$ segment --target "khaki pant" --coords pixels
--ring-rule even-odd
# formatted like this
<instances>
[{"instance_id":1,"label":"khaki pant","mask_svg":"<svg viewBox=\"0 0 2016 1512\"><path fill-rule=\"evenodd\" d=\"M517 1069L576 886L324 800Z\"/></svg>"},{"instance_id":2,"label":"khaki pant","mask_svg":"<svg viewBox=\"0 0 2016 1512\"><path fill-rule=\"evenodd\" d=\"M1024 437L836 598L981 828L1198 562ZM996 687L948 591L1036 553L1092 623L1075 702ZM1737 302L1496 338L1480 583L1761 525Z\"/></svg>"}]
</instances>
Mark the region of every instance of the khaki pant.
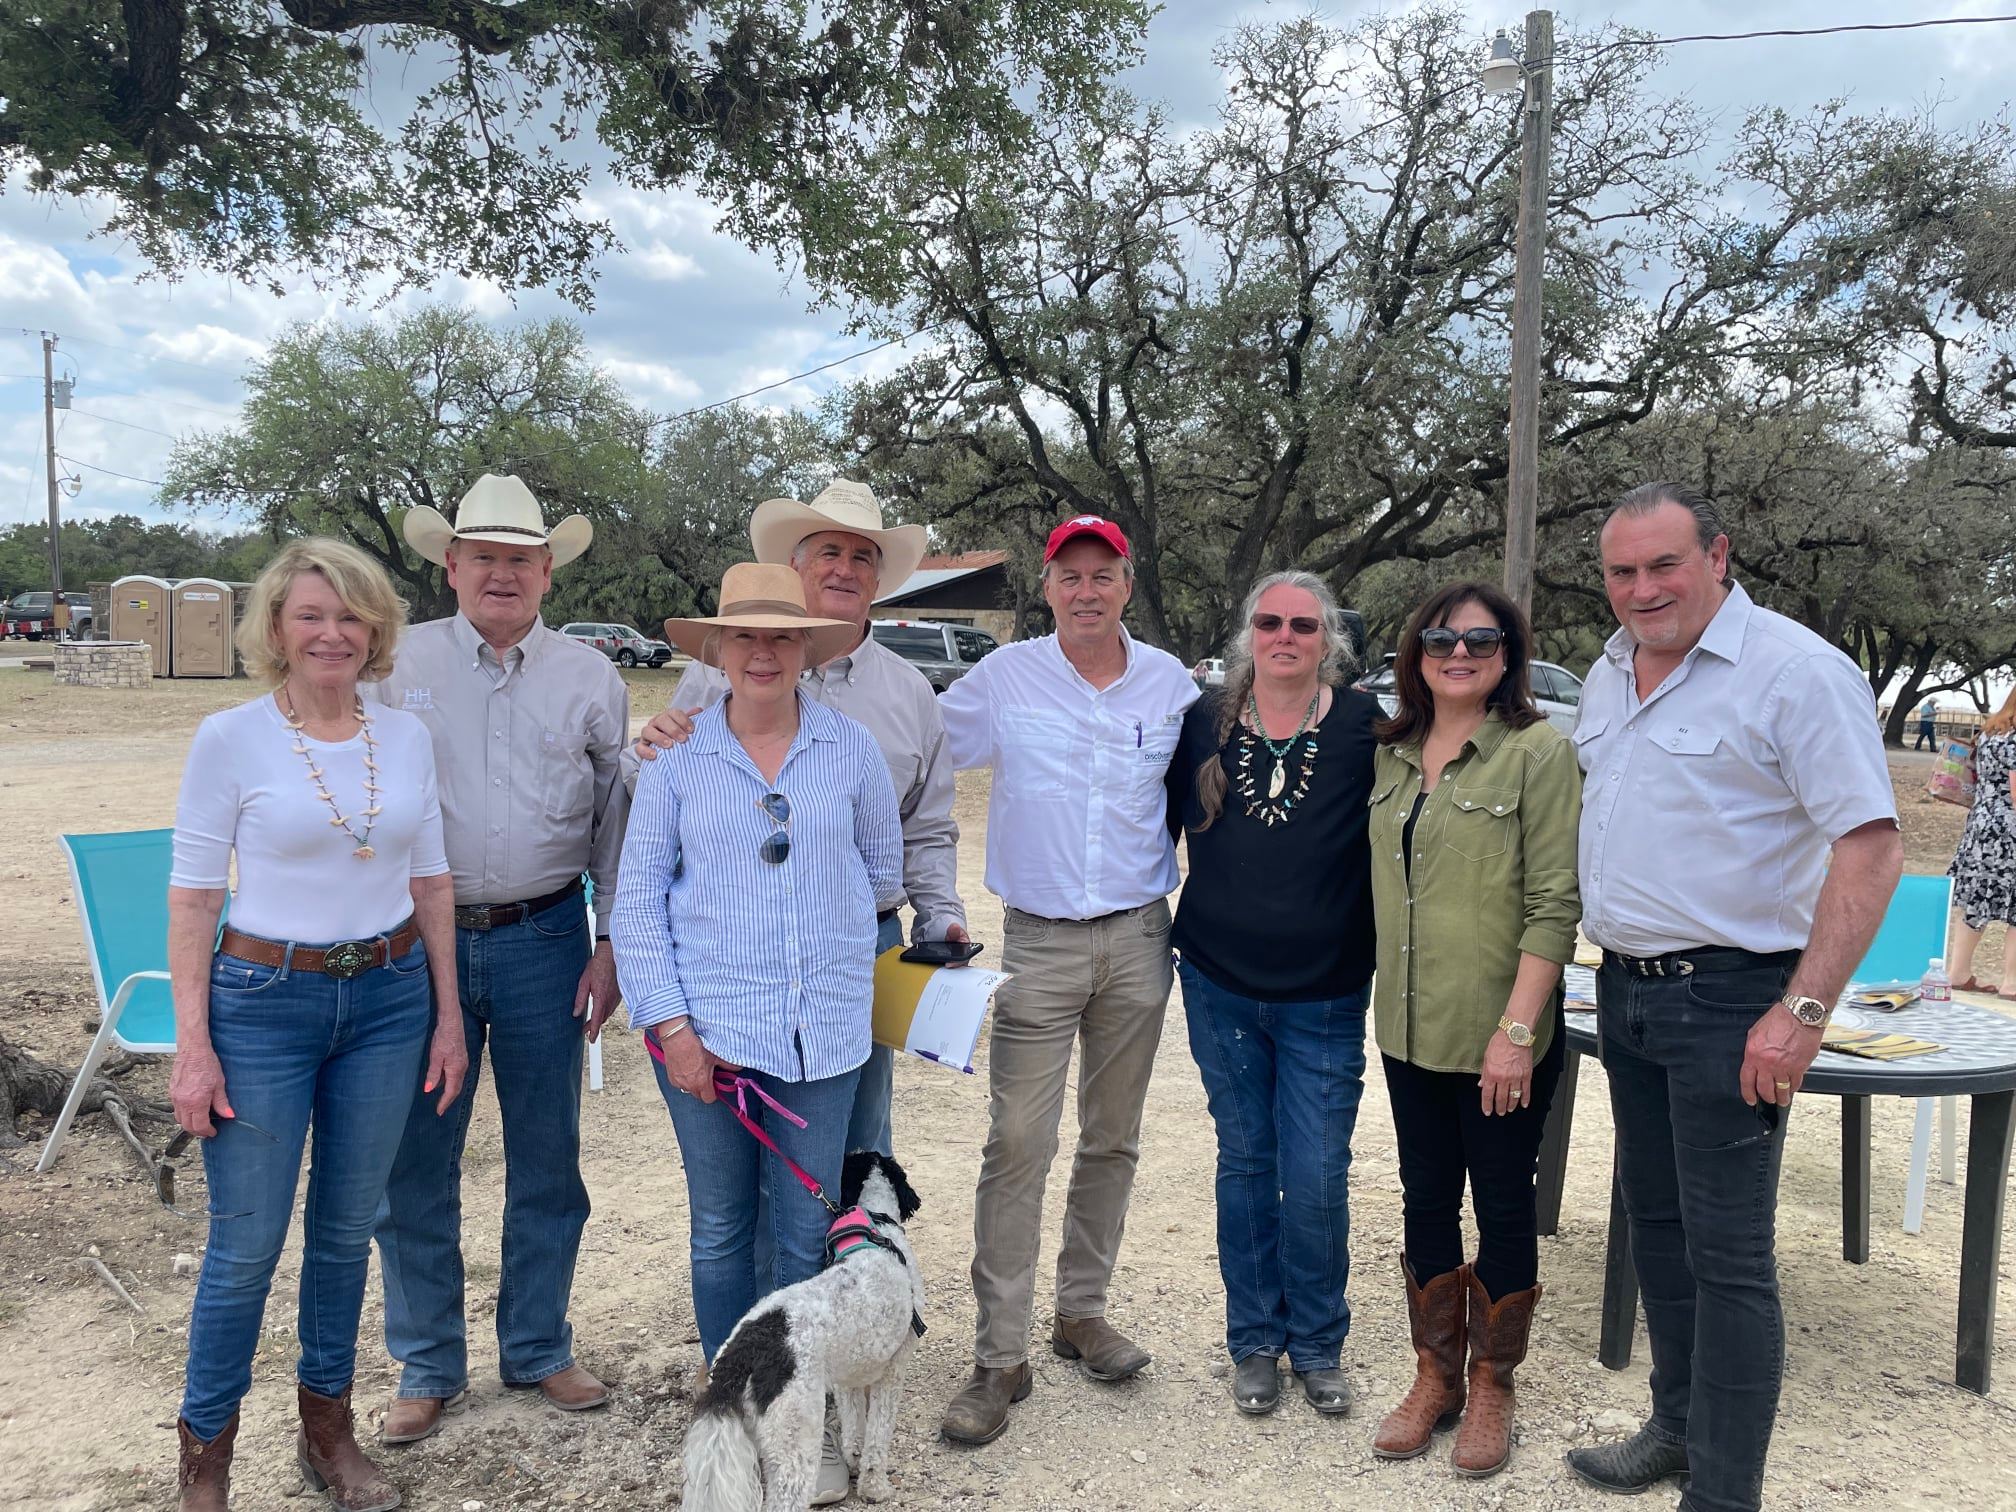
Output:
<instances>
[{"instance_id":1,"label":"khaki pant","mask_svg":"<svg viewBox=\"0 0 2016 1512\"><path fill-rule=\"evenodd\" d=\"M1072 1170L1056 1284L1055 1314L1071 1319L1103 1316L1137 1165L1142 1112L1173 980L1169 904L1161 900L1092 922L1048 921L1011 908L1006 911L1003 969L1017 974L996 996L990 1042L990 1125L976 1197L973 1284L977 1304L976 1363L993 1369L1018 1364L1027 1356L1045 1188L1056 1145L1074 1041L1083 1042L1078 1083L1079 1139Z\"/></svg>"}]
</instances>

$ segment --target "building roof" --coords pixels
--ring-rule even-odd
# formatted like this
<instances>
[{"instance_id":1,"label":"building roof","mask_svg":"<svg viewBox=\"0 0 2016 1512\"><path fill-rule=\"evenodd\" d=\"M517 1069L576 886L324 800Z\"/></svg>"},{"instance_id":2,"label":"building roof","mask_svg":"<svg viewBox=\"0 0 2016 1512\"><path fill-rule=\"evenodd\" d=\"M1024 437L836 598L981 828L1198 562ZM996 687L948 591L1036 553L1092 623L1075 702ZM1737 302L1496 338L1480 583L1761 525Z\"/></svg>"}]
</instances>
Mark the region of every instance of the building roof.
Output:
<instances>
[{"instance_id":1,"label":"building roof","mask_svg":"<svg viewBox=\"0 0 2016 1512\"><path fill-rule=\"evenodd\" d=\"M929 556L923 559L917 571L896 588L877 597L876 603L889 603L950 584L1004 564L1008 557L1007 551L985 551L951 555Z\"/></svg>"}]
</instances>

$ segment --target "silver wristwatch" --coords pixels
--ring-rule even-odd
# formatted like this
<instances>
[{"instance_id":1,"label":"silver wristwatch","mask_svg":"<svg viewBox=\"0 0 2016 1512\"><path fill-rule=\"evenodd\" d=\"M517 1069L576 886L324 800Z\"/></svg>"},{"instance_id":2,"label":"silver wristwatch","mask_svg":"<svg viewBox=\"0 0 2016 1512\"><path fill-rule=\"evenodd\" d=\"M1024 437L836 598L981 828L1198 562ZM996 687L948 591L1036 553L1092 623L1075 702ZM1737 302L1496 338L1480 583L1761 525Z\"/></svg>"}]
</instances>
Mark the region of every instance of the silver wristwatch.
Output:
<instances>
[{"instance_id":1,"label":"silver wristwatch","mask_svg":"<svg viewBox=\"0 0 2016 1512\"><path fill-rule=\"evenodd\" d=\"M1802 996L1789 996L1781 1000L1783 1005L1802 1026L1809 1027L1824 1027L1831 1016L1831 1006L1818 999Z\"/></svg>"}]
</instances>

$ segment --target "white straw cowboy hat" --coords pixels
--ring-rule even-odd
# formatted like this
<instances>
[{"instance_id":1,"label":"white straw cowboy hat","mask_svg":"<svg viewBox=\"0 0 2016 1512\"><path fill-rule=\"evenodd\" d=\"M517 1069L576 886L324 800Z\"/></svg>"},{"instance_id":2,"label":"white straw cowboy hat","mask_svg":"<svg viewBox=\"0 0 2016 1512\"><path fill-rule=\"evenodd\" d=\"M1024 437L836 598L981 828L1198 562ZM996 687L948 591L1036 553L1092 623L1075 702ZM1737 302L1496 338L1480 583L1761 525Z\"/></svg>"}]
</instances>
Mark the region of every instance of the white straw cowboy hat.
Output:
<instances>
[{"instance_id":1,"label":"white straw cowboy hat","mask_svg":"<svg viewBox=\"0 0 2016 1512\"><path fill-rule=\"evenodd\" d=\"M540 504L529 488L517 476L483 474L458 503L453 525L436 509L423 505L408 511L402 528L407 541L424 559L445 566L448 544L455 539L476 539L507 544L548 546L556 568L578 558L592 542L593 526L584 515L573 514L548 531Z\"/></svg>"},{"instance_id":2,"label":"white straw cowboy hat","mask_svg":"<svg viewBox=\"0 0 2016 1512\"><path fill-rule=\"evenodd\" d=\"M719 613L713 617L664 620L666 638L696 660L719 667L719 631L730 629L794 629L808 632L807 667L822 665L845 653L860 635L859 625L811 616L805 607L802 585L797 573L785 565L743 562L727 568L718 595Z\"/></svg>"},{"instance_id":3,"label":"white straw cowboy hat","mask_svg":"<svg viewBox=\"0 0 2016 1512\"><path fill-rule=\"evenodd\" d=\"M767 500L757 506L750 521L750 539L759 562L788 564L795 548L805 537L827 531L841 531L865 537L875 543L883 553L878 585L891 593L911 577L929 548L925 528L913 525L884 528L881 505L867 485L844 479L834 481L808 505L787 497Z\"/></svg>"}]
</instances>

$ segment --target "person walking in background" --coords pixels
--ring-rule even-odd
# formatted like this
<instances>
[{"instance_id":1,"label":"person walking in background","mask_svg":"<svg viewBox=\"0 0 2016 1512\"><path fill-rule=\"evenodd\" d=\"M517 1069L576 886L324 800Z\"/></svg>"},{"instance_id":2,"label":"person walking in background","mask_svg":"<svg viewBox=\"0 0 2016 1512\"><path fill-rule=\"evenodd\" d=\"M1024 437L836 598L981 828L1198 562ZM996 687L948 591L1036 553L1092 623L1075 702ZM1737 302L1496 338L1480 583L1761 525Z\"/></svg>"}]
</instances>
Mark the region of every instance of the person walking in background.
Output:
<instances>
[{"instance_id":1,"label":"person walking in background","mask_svg":"<svg viewBox=\"0 0 2016 1512\"><path fill-rule=\"evenodd\" d=\"M1650 1340L1652 1417L1627 1441L1569 1451L1566 1462L1584 1479L1608 1491L1639 1492L1668 1475L1692 1475L1679 1506L1687 1512L1756 1512L1779 1400L1785 1343L1775 1258L1775 1212L1786 1114L1820 1046L1827 1018L1880 924L1903 865L1894 796L1868 681L1845 655L1796 622L1756 605L1727 575L1729 541L1714 503L1693 489L1661 481L1631 490L1611 512L1598 537L1607 596L1620 625L1587 677L1573 740L1585 778L1578 858L1584 933L1605 952L1597 980L1599 1041L1615 1122L1618 1177Z\"/></svg>"},{"instance_id":2,"label":"person walking in background","mask_svg":"<svg viewBox=\"0 0 2016 1512\"><path fill-rule=\"evenodd\" d=\"M1320 577L1291 570L1262 578L1248 595L1227 660L1226 682L1189 708L1168 774L1170 827L1187 838L1190 865L1173 926L1192 1054L1202 1075L1217 1133L1217 1239L1235 1407L1248 1415L1274 1411L1281 1394L1278 1359L1286 1354L1310 1404L1324 1415L1344 1415L1353 1403L1340 1352L1350 1327L1348 1170L1363 1085L1365 1014L1373 963L1367 823L1377 702L1343 685L1353 662L1339 606Z\"/></svg>"},{"instance_id":3,"label":"person walking in background","mask_svg":"<svg viewBox=\"0 0 2016 1512\"><path fill-rule=\"evenodd\" d=\"M1973 991L1990 990L1974 977L1974 959L1985 930L1991 922L2016 923L2016 690L2012 690L1998 711L1983 722L1975 747L1976 793L1947 873L1954 881L1954 903L1963 916L1954 933L1949 973L1956 988ZM2016 962L2006 928L1999 995L2016 1002Z\"/></svg>"},{"instance_id":4,"label":"person walking in background","mask_svg":"<svg viewBox=\"0 0 2016 1512\"><path fill-rule=\"evenodd\" d=\"M444 1406L468 1387L460 1168L485 1049L494 1075L504 1144L505 1192L496 1324L503 1383L537 1390L558 1410L587 1410L606 1402L606 1387L575 1360L568 1305L589 1196L578 1166L583 1052L617 1002L616 976L606 925L629 800L616 765L628 732L628 696L621 678L603 655L544 626L538 610L555 570L588 549L593 528L577 514L548 531L538 501L518 478L484 475L460 501L454 524L426 506L407 513L405 539L425 559L445 566L459 612L411 630L376 699L417 714L431 734L440 775L446 852L453 868L459 984L472 1067L458 1104L444 1120L414 1102L377 1230L385 1283L386 1348L403 1366L396 1396L379 1429L386 1444L411 1443L439 1431ZM581 880L584 869L602 901L599 937L591 942Z\"/></svg>"},{"instance_id":5,"label":"person walking in background","mask_svg":"<svg viewBox=\"0 0 2016 1512\"><path fill-rule=\"evenodd\" d=\"M1560 1028L1560 968L1574 957L1579 906L1575 869L1580 780L1572 749L1537 709L1530 690L1531 631L1517 605L1489 583L1457 582L1437 591L1414 613L1394 659L1397 712L1381 723L1371 805L1372 879L1378 946L1374 1017L1398 1145L1404 1216L1403 1276L1417 1369L1412 1387L1379 1426L1373 1451L1386 1459L1407 1459L1427 1452L1434 1430L1463 1413L1451 1464L1463 1477L1489 1476L1511 1457L1515 1370L1524 1360L1539 1297L1535 1171L1543 1127L1566 1052ZM1460 1217L1466 1180L1479 1235L1475 1263L1465 1263Z\"/></svg>"},{"instance_id":6,"label":"person walking in background","mask_svg":"<svg viewBox=\"0 0 2016 1512\"><path fill-rule=\"evenodd\" d=\"M1923 750L1929 747L1937 751L1936 724L1938 711L1937 702L1928 696L1917 710L1917 740L1913 751Z\"/></svg>"},{"instance_id":7,"label":"person walking in background","mask_svg":"<svg viewBox=\"0 0 2016 1512\"><path fill-rule=\"evenodd\" d=\"M666 621L667 639L727 676L729 694L701 715L690 739L646 765L640 774L614 916L617 962L633 1026L646 1033L676 1137L689 1197L691 1286L703 1353L710 1365L740 1316L769 1292L818 1274L827 1214L717 1097L717 1070L746 1078L758 1092L747 1111L822 1188L838 1193L858 1075L870 1048L877 901L900 884L901 823L881 752L865 728L812 699L799 686L803 668L832 661L857 633L852 623L807 615L797 576L785 566L744 564L727 569L714 618ZM753 1260L758 1189L767 1189L776 1239L772 1264L759 1272ZM787 1107L803 1124L764 1111Z\"/></svg>"},{"instance_id":8,"label":"person walking in background","mask_svg":"<svg viewBox=\"0 0 2016 1512\"><path fill-rule=\"evenodd\" d=\"M1179 880L1166 812L1165 773L1198 688L1174 656L1134 641L1121 622L1134 580L1128 540L1116 524L1089 514L1068 520L1051 532L1044 552L1043 592L1058 625L1053 635L1001 646L952 684L939 701L955 766L992 768L985 882L1005 902L1003 969L1016 975L997 993L990 1034L990 1118L975 1204L976 1368L945 1413L941 1431L955 1443L986 1444L1004 1431L1010 1406L1032 1390L1028 1353L1044 1196L1075 1044L1082 1044L1078 1083L1079 1135L1058 1262L1052 1350L1101 1382L1126 1379L1148 1364L1151 1356L1107 1321L1107 1296L1137 1167L1141 1116L1172 982L1168 896Z\"/></svg>"},{"instance_id":9,"label":"person walking in background","mask_svg":"<svg viewBox=\"0 0 2016 1512\"><path fill-rule=\"evenodd\" d=\"M411 714L365 705L358 686L387 675L406 610L383 571L354 546L314 537L287 545L254 583L236 639L246 672L274 691L202 721L186 763L177 810L170 889L169 961L177 1024L170 1093L180 1127L201 1137L212 1218L188 1333L188 1362L179 1423L181 1512L226 1512L240 1402L249 1389L270 1283L288 1233L306 1141L313 1135L300 1272L297 1457L306 1483L349 1512L379 1512L400 1505L400 1492L357 1448L350 1395L373 1223L415 1095L436 1121L457 1101L467 1066L453 948L452 898L430 740ZM228 926L218 933L235 857L237 882Z\"/></svg>"}]
</instances>

